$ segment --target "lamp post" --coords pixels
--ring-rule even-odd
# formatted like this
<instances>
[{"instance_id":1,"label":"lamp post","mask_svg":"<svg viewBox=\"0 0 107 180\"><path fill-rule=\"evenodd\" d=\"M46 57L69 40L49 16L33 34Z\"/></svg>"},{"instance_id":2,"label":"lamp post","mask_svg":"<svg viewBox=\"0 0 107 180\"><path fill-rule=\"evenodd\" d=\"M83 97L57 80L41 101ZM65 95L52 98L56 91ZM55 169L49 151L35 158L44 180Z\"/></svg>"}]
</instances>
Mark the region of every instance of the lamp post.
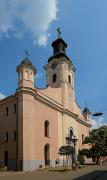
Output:
<instances>
[{"instance_id":1,"label":"lamp post","mask_svg":"<svg viewBox=\"0 0 107 180\"><path fill-rule=\"evenodd\" d=\"M107 107L106 107L100 111L95 112L91 115L94 116L100 116L104 114L104 111L107 111Z\"/></svg>"},{"instance_id":2,"label":"lamp post","mask_svg":"<svg viewBox=\"0 0 107 180\"><path fill-rule=\"evenodd\" d=\"M73 135L71 136L65 137L67 144L67 145L71 145L72 141L73 143L73 150L71 154L72 156L72 165L73 163L76 164L76 151L75 146L76 148L76 143L78 139L77 140L75 135ZM74 161L73 158L73 153L74 155Z\"/></svg>"},{"instance_id":3,"label":"lamp post","mask_svg":"<svg viewBox=\"0 0 107 180\"><path fill-rule=\"evenodd\" d=\"M97 112L92 115L94 116L100 116L104 114L101 112Z\"/></svg>"},{"instance_id":4,"label":"lamp post","mask_svg":"<svg viewBox=\"0 0 107 180\"><path fill-rule=\"evenodd\" d=\"M76 143L78 139L77 140L75 135L73 139L72 137L72 139L74 146L74 164L76 164L76 148L75 150Z\"/></svg>"}]
</instances>

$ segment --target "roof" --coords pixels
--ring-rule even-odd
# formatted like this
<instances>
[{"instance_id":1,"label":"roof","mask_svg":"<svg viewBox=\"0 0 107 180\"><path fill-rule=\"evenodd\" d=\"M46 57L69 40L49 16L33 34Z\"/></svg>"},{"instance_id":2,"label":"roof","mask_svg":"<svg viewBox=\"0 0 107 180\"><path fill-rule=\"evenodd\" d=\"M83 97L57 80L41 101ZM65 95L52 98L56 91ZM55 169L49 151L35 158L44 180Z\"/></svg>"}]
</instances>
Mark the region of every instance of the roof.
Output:
<instances>
[{"instance_id":1,"label":"roof","mask_svg":"<svg viewBox=\"0 0 107 180\"><path fill-rule=\"evenodd\" d=\"M70 60L67 55L63 52L60 52L56 54L50 57L49 56L48 63L55 58L65 57L69 60Z\"/></svg>"},{"instance_id":2,"label":"roof","mask_svg":"<svg viewBox=\"0 0 107 180\"><path fill-rule=\"evenodd\" d=\"M24 58L26 59L22 60L21 64L30 65L32 65L33 66L31 61L27 58Z\"/></svg>"},{"instance_id":3,"label":"roof","mask_svg":"<svg viewBox=\"0 0 107 180\"><path fill-rule=\"evenodd\" d=\"M24 57L26 58L22 60L19 66L17 66L16 70L17 72L19 68L23 66L29 67L34 70L35 74L36 73L36 69L33 65L31 61L26 57Z\"/></svg>"},{"instance_id":4,"label":"roof","mask_svg":"<svg viewBox=\"0 0 107 180\"><path fill-rule=\"evenodd\" d=\"M61 38L56 39L55 41L53 41L51 45L52 45L53 48L54 46L55 45L59 43L63 43L65 47L67 47L67 43Z\"/></svg>"}]
</instances>

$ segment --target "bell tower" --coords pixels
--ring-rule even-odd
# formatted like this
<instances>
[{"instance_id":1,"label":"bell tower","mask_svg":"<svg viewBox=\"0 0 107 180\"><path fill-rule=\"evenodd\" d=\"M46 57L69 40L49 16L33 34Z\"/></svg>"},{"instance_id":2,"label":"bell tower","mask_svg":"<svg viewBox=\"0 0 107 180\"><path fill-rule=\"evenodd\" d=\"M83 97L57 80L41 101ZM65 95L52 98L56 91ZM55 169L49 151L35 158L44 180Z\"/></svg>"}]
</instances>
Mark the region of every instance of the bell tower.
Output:
<instances>
[{"instance_id":1,"label":"bell tower","mask_svg":"<svg viewBox=\"0 0 107 180\"><path fill-rule=\"evenodd\" d=\"M52 42L53 54L48 60L48 64L44 67L46 71L46 82L47 86L50 86L54 88L62 88L63 107L69 109L73 109L74 99L75 101L74 92L74 76L75 68L72 62L68 56L66 55L66 51L67 45L65 41L59 36L58 37L55 41Z\"/></svg>"},{"instance_id":2,"label":"bell tower","mask_svg":"<svg viewBox=\"0 0 107 180\"><path fill-rule=\"evenodd\" d=\"M32 65L32 62L28 59L27 55L24 60L23 59L21 63L18 67L17 65L16 71L18 72L18 86L19 88L22 87L34 88L34 77L36 72L36 68Z\"/></svg>"},{"instance_id":3,"label":"bell tower","mask_svg":"<svg viewBox=\"0 0 107 180\"><path fill-rule=\"evenodd\" d=\"M83 115L86 121L90 121L90 115L91 113L88 107L86 106L83 111Z\"/></svg>"}]
</instances>

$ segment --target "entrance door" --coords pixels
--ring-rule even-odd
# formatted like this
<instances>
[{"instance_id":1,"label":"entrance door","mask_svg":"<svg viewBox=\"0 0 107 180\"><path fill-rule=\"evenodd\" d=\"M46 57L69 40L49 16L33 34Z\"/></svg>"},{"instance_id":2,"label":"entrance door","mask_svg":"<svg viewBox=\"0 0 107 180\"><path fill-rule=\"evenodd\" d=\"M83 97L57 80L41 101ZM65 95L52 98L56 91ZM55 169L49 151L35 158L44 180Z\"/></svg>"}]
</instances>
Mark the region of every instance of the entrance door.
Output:
<instances>
[{"instance_id":1,"label":"entrance door","mask_svg":"<svg viewBox=\"0 0 107 180\"><path fill-rule=\"evenodd\" d=\"M5 151L4 154L4 165L7 166L8 164L8 151Z\"/></svg>"},{"instance_id":2,"label":"entrance door","mask_svg":"<svg viewBox=\"0 0 107 180\"><path fill-rule=\"evenodd\" d=\"M44 148L44 152L45 160L45 165L50 165L50 145L48 144L46 144Z\"/></svg>"}]
</instances>

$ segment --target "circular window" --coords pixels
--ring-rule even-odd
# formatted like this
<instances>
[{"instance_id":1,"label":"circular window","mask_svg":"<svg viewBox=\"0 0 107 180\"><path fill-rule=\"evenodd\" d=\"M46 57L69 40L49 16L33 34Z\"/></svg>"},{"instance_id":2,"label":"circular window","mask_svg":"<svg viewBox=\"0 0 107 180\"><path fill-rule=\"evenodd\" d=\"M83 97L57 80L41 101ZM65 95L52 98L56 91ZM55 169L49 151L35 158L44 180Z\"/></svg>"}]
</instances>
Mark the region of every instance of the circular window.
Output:
<instances>
[{"instance_id":1,"label":"circular window","mask_svg":"<svg viewBox=\"0 0 107 180\"><path fill-rule=\"evenodd\" d=\"M57 64L55 62L53 65L52 63L51 69L55 69L57 66Z\"/></svg>"}]
</instances>

